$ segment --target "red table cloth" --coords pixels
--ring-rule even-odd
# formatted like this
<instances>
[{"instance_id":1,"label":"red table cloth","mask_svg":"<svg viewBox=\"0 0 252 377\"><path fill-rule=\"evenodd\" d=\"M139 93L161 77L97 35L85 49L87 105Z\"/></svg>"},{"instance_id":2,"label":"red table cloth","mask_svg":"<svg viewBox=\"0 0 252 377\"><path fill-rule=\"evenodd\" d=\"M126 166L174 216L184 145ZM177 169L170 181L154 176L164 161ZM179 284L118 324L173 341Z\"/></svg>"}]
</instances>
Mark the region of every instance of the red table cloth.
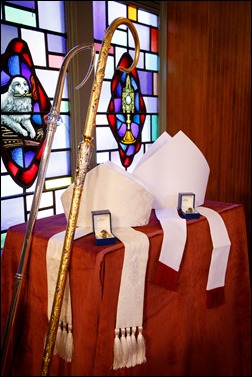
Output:
<instances>
[{"instance_id":1,"label":"red table cloth","mask_svg":"<svg viewBox=\"0 0 252 377\"><path fill-rule=\"evenodd\" d=\"M212 251L212 244L208 222L203 216L195 220L187 220L187 241L180 269L176 291L171 291L154 284L163 236L163 231L153 209L148 226L134 228L147 234L150 241L149 257L147 266L144 301L143 322L147 362L132 368L112 370L114 333L118 297L124 253L124 245L117 240L115 245L96 246L93 233L75 241L71 255L70 280L72 303L74 347L74 360L69 363L54 355L49 375L82 376L202 376L251 376L251 295L246 227L243 207L241 205L210 201L206 201L203 205L217 211L225 222L231 243L225 283L225 304L210 309L206 308L206 286ZM10 348L13 354L9 354L6 364L6 374L14 376L37 376L41 372L45 335L48 328L47 299L46 250L49 237L67 228L65 214L45 218L36 220L26 274L22 284L22 289ZM26 227L26 222L9 228L1 260L1 328L3 332L13 293L13 289Z\"/></svg>"}]
</instances>

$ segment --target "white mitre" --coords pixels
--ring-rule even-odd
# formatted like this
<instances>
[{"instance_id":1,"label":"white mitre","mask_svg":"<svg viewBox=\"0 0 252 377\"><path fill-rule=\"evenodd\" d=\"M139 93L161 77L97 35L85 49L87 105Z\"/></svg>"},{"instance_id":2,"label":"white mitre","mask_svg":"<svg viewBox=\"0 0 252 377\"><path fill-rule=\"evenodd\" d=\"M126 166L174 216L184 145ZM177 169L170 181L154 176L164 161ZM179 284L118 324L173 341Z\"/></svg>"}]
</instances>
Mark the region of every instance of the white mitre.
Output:
<instances>
[{"instance_id":1,"label":"white mitre","mask_svg":"<svg viewBox=\"0 0 252 377\"><path fill-rule=\"evenodd\" d=\"M210 170L209 166L203 154L193 142L180 130L173 138L166 131L155 141L141 159L134 169L132 175L137 178L147 187L154 197L153 206L154 209L160 208L177 207L178 203L178 193L183 192L191 192L195 194L195 207L202 205L204 201Z\"/></svg>"},{"instance_id":2,"label":"white mitre","mask_svg":"<svg viewBox=\"0 0 252 377\"><path fill-rule=\"evenodd\" d=\"M102 210L110 210L112 218L112 227L127 227L142 226L148 224L150 215L152 209L153 197L152 195L137 178L133 176L122 168L109 161L95 167L86 174L78 215L77 226L82 227L92 227L92 216L91 211ZM70 210L74 184L72 184L61 194L61 201L66 217L68 218Z\"/></svg>"}]
</instances>

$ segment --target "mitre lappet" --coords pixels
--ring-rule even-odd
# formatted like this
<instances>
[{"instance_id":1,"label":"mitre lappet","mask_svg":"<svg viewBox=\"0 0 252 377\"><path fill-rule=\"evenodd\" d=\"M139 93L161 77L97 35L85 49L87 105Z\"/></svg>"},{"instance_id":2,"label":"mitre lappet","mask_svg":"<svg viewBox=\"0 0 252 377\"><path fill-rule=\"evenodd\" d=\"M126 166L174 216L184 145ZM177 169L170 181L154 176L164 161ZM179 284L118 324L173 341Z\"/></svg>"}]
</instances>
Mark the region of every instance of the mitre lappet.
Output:
<instances>
[{"instance_id":1,"label":"mitre lappet","mask_svg":"<svg viewBox=\"0 0 252 377\"><path fill-rule=\"evenodd\" d=\"M115 326L113 330L114 336L113 363L111 367L115 369L126 367L133 367L146 361L143 322L144 293L146 269L149 252L149 238L142 232L132 228L148 224L153 202L153 196L141 181L123 169L108 161L90 170L86 175L82 194L80 202L77 222L74 239L84 236L92 232L92 212L96 211L109 210L111 214L113 235L124 244L125 249L118 300ZM67 361L71 361L73 356L73 342L66 341L70 334L62 336L64 329L71 328L70 339L72 339L72 331L77 325L72 323L70 288L68 280L67 281L62 307L60 320L56 343L55 352ZM65 231L55 235L49 240L47 252L47 268L51 270L55 260L58 267L65 234ZM74 184L71 184L63 193L60 199L67 219L70 213ZM48 273L48 285L50 289L52 279ZM50 313L52 298L48 302L48 313Z\"/></svg>"},{"instance_id":2,"label":"mitre lappet","mask_svg":"<svg viewBox=\"0 0 252 377\"><path fill-rule=\"evenodd\" d=\"M210 172L209 164L200 149L180 130L173 138L166 131L156 140L142 157L131 174L140 180L149 190L153 196L153 207L163 229L164 234L155 282L167 289L176 290L178 282L179 273L187 237L187 220L178 215L178 199L179 193L195 193L195 209L208 220L213 246L212 256L209 270L207 286L207 304L209 308L222 303L224 299L224 286L226 269L231 243L223 219L217 212L203 206Z\"/></svg>"}]
</instances>

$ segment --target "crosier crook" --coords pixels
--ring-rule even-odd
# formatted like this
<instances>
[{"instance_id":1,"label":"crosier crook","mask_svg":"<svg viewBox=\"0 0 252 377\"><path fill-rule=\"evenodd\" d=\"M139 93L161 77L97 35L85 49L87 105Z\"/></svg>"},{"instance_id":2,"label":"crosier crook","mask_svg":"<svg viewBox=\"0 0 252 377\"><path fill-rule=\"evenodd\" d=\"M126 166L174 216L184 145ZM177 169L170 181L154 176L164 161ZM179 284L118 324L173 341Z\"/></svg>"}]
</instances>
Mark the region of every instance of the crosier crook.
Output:
<instances>
[{"instance_id":1,"label":"crosier crook","mask_svg":"<svg viewBox=\"0 0 252 377\"><path fill-rule=\"evenodd\" d=\"M89 104L83 136L83 140L79 145L79 151L73 193L64 241L61 260L59 268L51 314L44 350L41 372L41 376L48 375L53 356L59 320L63 299L68 269L69 269L71 253L78 216L80 202L86 175L89 169L93 147L92 142L94 135L97 110L101 92L105 71L108 54L111 44L112 37L114 32L119 25L124 24L128 26L134 38L135 44L135 58L132 64L129 68L120 67L116 68L128 73L132 71L137 65L140 53L140 45L138 35L135 27L129 19L121 17L114 20L106 30L104 39L100 51Z\"/></svg>"}]
</instances>

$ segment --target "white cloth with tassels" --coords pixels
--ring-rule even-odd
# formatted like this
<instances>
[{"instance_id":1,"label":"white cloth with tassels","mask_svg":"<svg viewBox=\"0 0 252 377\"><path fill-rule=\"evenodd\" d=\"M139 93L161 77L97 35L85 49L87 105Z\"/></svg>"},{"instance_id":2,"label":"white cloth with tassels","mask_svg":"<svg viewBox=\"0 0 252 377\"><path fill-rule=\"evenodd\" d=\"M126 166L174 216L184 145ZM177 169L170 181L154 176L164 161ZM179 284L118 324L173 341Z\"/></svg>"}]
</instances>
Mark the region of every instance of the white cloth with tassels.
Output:
<instances>
[{"instance_id":1,"label":"white cloth with tassels","mask_svg":"<svg viewBox=\"0 0 252 377\"><path fill-rule=\"evenodd\" d=\"M137 231L132 228L113 228L113 234L125 245L125 252L118 300L116 321L115 328L114 351L113 369L117 369L125 367L133 367L146 361L144 337L142 333L143 329L143 309L146 268L149 254L149 239L144 233ZM74 351L71 297L69 281L69 274L67 274L66 284L63 298L58 330L57 332L54 353L58 355L68 362L72 361ZM47 265L48 289L48 318L50 319L57 280L64 242L65 230L54 235L49 239L48 244L46 257ZM74 239L77 239L91 233L92 228L76 228Z\"/></svg>"},{"instance_id":2,"label":"white cloth with tassels","mask_svg":"<svg viewBox=\"0 0 252 377\"><path fill-rule=\"evenodd\" d=\"M125 246L125 252L119 294L118 301L115 333L114 346L114 353L113 370L125 367L133 367L138 364L142 364L146 361L145 348L145 341L142 333L143 329L143 309L146 269L149 252L149 238L143 233L130 228L116 228L112 230L114 234Z\"/></svg>"},{"instance_id":3,"label":"white cloth with tassels","mask_svg":"<svg viewBox=\"0 0 252 377\"><path fill-rule=\"evenodd\" d=\"M74 240L92 232L92 220L91 211L105 209L109 209L112 216L112 230L114 234L125 246L125 255L123 265L115 328L111 331L115 332L115 340L113 369L133 366L145 362L145 351L142 324L145 277L149 248L149 239L144 233L134 230L133 227L147 225L152 208L153 196L138 180L129 173L108 160L106 163L98 165L87 173L83 189ZM54 352L69 362L73 359L73 335L75 328L72 323L71 296L69 282L69 276L67 279L60 316L59 329L57 335ZM65 230L51 237L48 243L47 254L48 289L48 317L50 318L65 236ZM73 191L73 185L71 185L62 193L61 199L66 218L69 217Z\"/></svg>"},{"instance_id":4,"label":"white cloth with tassels","mask_svg":"<svg viewBox=\"0 0 252 377\"><path fill-rule=\"evenodd\" d=\"M73 328L72 318L71 295L69 281L69 275L67 272L66 282L60 315L54 351L55 356L57 354L67 362L71 362L72 360L74 350L73 341L73 336L72 332ZM65 234L66 230L56 234L51 237L48 242L46 256L47 272L48 294L48 319L50 320L53 303L57 281L64 241ZM76 228L74 239L82 237L92 232L91 228L83 229L85 228Z\"/></svg>"}]
</instances>

